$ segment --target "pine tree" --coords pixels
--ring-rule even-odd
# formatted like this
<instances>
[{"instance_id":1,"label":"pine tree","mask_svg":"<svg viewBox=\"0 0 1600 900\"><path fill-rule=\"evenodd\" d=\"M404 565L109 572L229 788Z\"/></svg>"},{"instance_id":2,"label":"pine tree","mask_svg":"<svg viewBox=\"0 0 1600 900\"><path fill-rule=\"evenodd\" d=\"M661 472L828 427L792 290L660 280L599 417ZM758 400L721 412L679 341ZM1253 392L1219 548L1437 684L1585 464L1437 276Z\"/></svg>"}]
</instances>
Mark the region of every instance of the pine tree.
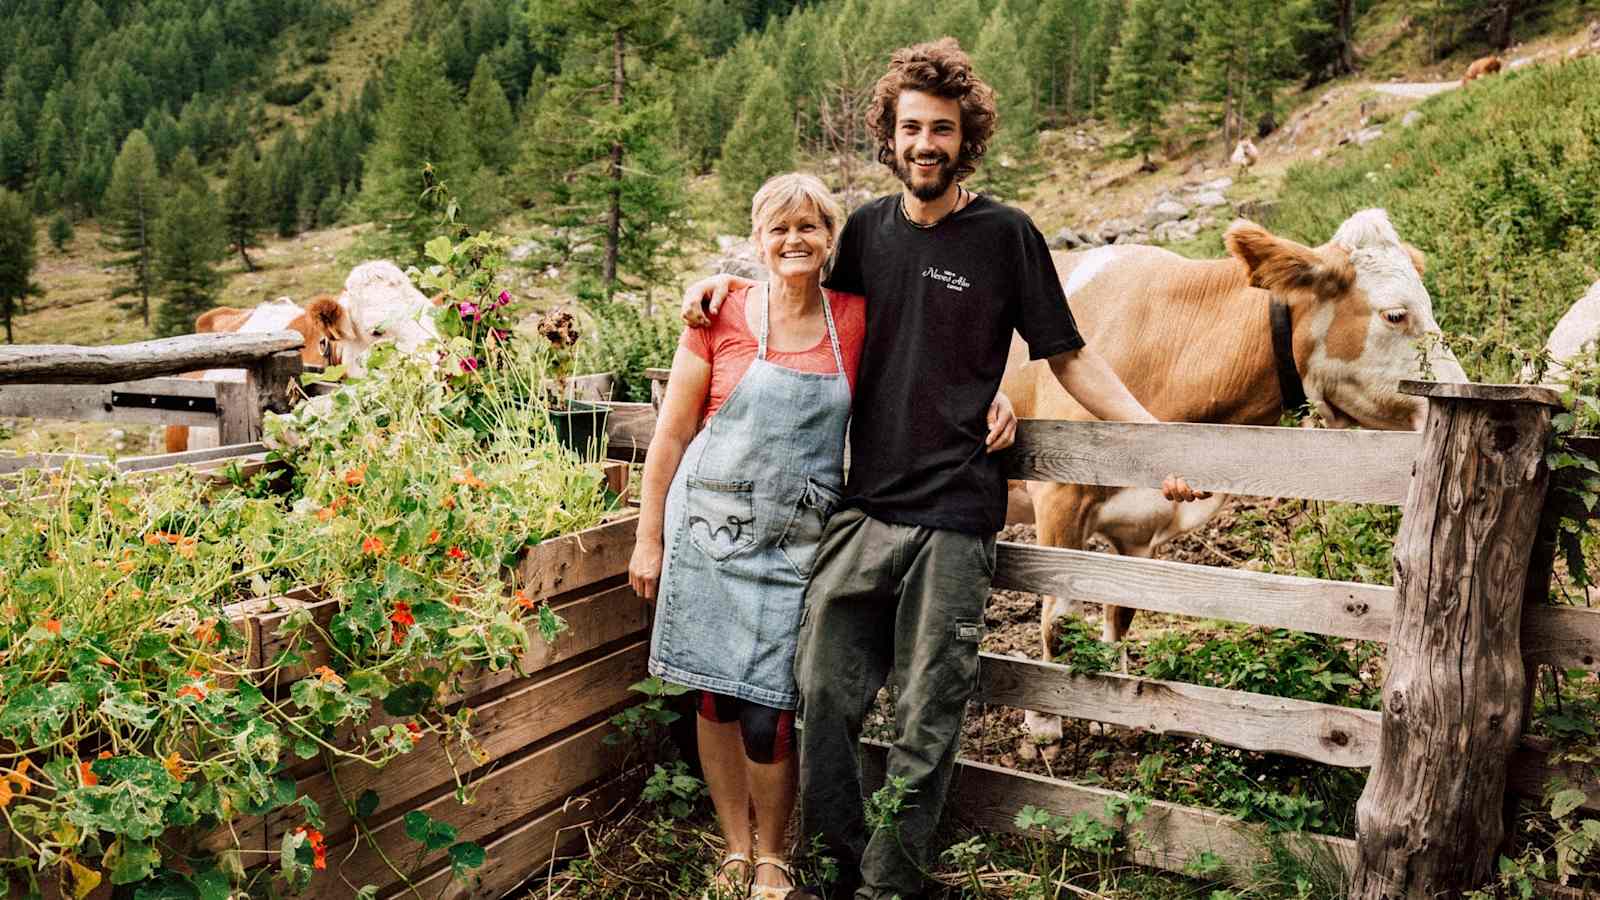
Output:
<instances>
[{"instance_id":1,"label":"pine tree","mask_svg":"<svg viewBox=\"0 0 1600 900\"><path fill-rule=\"evenodd\" d=\"M471 150L461 125L457 90L444 78L442 57L434 49L411 45L396 57L377 122L377 136L366 157L358 210L380 226L363 240L365 251L392 257L403 264L419 259L423 243L434 234L438 221L430 199L424 199L424 166L431 166L434 182L443 182L460 203L462 222L481 222L482 209L476 186Z\"/></svg>"},{"instance_id":2,"label":"pine tree","mask_svg":"<svg viewBox=\"0 0 1600 900\"><path fill-rule=\"evenodd\" d=\"M464 125L481 165L501 175L507 173L516 156L515 122L509 101L487 57L481 57L478 62L466 99Z\"/></svg>"},{"instance_id":3,"label":"pine tree","mask_svg":"<svg viewBox=\"0 0 1600 900\"><path fill-rule=\"evenodd\" d=\"M105 194L103 224L108 248L120 254L111 265L128 270L127 279L115 289L113 296L138 295L141 319L147 327L150 323L150 296L155 285L153 246L160 209L159 196L161 190L154 151L142 131L136 130L129 134L113 164L110 182Z\"/></svg>"},{"instance_id":4,"label":"pine tree","mask_svg":"<svg viewBox=\"0 0 1600 900\"><path fill-rule=\"evenodd\" d=\"M1166 111L1175 98L1176 77L1179 72L1168 14L1170 4L1165 0L1132 0L1122 26L1120 43L1112 53L1110 74L1106 85L1107 101L1119 124L1133 130L1121 146L1129 155L1140 155L1146 168L1150 166L1150 151L1159 145Z\"/></svg>"},{"instance_id":5,"label":"pine tree","mask_svg":"<svg viewBox=\"0 0 1600 900\"><path fill-rule=\"evenodd\" d=\"M975 70L995 91L998 120L998 128L980 171L984 184L1004 196L1014 197L1020 188L1023 167L1035 148L1038 126L1032 93L1032 83L1017 35L1017 25L1003 2L995 8L984 25L972 54Z\"/></svg>"},{"instance_id":6,"label":"pine tree","mask_svg":"<svg viewBox=\"0 0 1600 900\"><path fill-rule=\"evenodd\" d=\"M176 155L167 171L165 182L175 191L184 187L190 187L203 191L208 189L208 185L192 147L183 147Z\"/></svg>"},{"instance_id":7,"label":"pine tree","mask_svg":"<svg viewBox=\"0 0 1600 900\"><path fill-rule=\"evenodd\" d=\"M727 222L741 235L749 226L750 201L756 191L769 177L794 169L796 147L784 103L784 93L775 70L765 68L756 73L736 119L723 145L721 162L718 169L721 181L722 205Z\"/></svg>"},{"instance_id":8,"label":"pine tree","mask_svg":"<svg viewBox=\"0 0 1600 900\"><path fill-rule=\"evenodd\" d=\"M13 315L20 309L21 301L27 296L40 293L31 278L36 259L35 249L36 235L32 214L24 197L0 187L0 318L4 319L7 343L13 343Z\"/></svg>"},{"instance_id":9,"label":"pine tree","mask_svg":"<svg viewBox=\"0 0 1600 900\"><path fill-rule=\"evenodd\" d=\"M1224 148L1231 148L1238 139L1275 120L1277 92L1298 74L1300 60L1296 47L1305 31L1327 30L1327 23L1315 20L1309 0L1238 0L1229 3L1209 4L1200 7L1193 20L1195 33L1190 78L1199 99L1210 108L1212 124L1221 126Z\"/></svg>"},{"instance_id":10,"label":"pine tree","mask_svg":"<svg viewBox=\"0 0 1600 900\"><path fill-rule=\"evenodd\" d=\"M660 264L656 252L665 246L666 237L682 229L683 194L671 182L682 177L678 155L668 146L672 115L665 79L689 63L671 26L673 21L671 0L543 0L540 20L565 22L567 51L530 128L536 139L527 143L524 161L529 183L543 201L545 222L567 229L574 252L593 241L601 244L600 279L608 296L617 290L626 274L638 275Z\"/></svg>"},{"instance_id":11,"label":"pine tree","mask_svg":"<svg viewBox=\"0 0 1600 900\"><path fill-rule=\"evenodd\" d=\"M270 186L268 205L269 222L281 237L291 236L298 232L300 220L299 202L301 190L302 145L292 130L288 130L276 141L270 154L265 176Z\"/></svg>"},{"instance_id":12,"label":"pine tree","mask_svg":"<svg viewBox=\"0 0 1600 900\"><path fill-rule=\"evenodd\" d=\"M54 248L59 252L64 251L66 244L74 237L74 229L70 219L65 213L59 212L52 218L48 228L48 236Z\"/></svg>"},{"instance_id":13,"label":"pine tree","mask_svg":"<svg viewBox=\"0 0 1600 900\"><path fill-rule=\"evenodd\" d=\"M259 246L260 235L266 224L267 199L263 174L255 159L255 148L251 145L239 145L231 160L223 190L221 219L230 247L237 251L247 271L254 272L255 268L247 253L248 247Z\"/></svg>"},{"instance_id":14,"label":"pine tree","mask_svg":"<svg viewBox=\"0 0 1600 900\"><path fill-rule=\"evenodd\" d=\"M208 190L185 184L180 185L164 209L157 235L156 253L157 274L166 298L159 308L154 331L160 337L192 332L196 316L213 306L220 278L214 266L224 251L221 220L215 199Z\"/></svg>"}]
</instances>

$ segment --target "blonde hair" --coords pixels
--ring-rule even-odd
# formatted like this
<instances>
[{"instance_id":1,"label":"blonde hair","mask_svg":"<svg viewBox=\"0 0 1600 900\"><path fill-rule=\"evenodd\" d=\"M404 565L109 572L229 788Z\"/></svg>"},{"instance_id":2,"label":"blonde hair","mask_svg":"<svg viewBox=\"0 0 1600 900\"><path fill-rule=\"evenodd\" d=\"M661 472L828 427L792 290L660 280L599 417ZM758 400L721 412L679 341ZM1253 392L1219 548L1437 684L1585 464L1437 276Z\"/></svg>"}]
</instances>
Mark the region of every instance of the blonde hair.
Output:
<instances>
[{"instance_id":1,"label":"blonde hair","mask_svg":"<svg viewBox=\"0 0 1600 900\"><path fill-rule=\"evenodd\" d=\"M766 181L752 198L751 207L752 239L756 238L767 224L809 204L821 218L828 233L830 246L835 243L844 222L843 210L824 183L814 175L798 172L793 172L775 176Z\"/></svg>"}]
</instances>

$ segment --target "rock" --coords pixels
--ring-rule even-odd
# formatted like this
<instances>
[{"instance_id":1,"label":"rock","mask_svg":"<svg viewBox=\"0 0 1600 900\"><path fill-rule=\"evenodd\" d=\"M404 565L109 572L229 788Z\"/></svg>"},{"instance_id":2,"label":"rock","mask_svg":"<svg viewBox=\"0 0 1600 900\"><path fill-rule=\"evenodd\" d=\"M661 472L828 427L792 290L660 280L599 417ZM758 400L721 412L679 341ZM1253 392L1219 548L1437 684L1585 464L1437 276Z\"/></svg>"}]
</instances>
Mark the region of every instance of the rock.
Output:
<instances>
[{"instance_id":1,"label":"rock","mask_svg":"<svg viewBox=\"0 0 1600 900\"><path fill-rule=\"evenodd\" d=\"M1123 218L1115 218L1103 222L1099 228L1098 233L1106 243L1114 243L1122 235L1134 231L1138 226L1133 221Z\"/></svg>"},{"instance_id":2,"label":"rock","mask_svg":"<svg viewBox=\"0 0 1600 900\"><path fill-rule=\"evenodd\" d=\"M1277 209L1278 205L1277 201L1253 200L1239 204L1237 212L1239 216L1264 225L1269 224Z\"/></svg>"},{"instance_id":3,"label":"rock","mask_svg":"<svg viewBox=\"0 0 1600 900\"><path fill-rule=\"evenodd\" d=\"M1208 190L1195 196L1194 201L1196 206L1207 209L1211 208L1220 207L1228 205L1228 201L1222 193Z\"/></svg>"},{"instance_id":4,"label":"rock","mask_svg":"<svg viewBox=\"0 0 1600 900\"><path fill-rule=\"evenodd\" d=\"M767 277L767 271L763 266L753 260L739 257L726 257L715 264L714 273L726 273L757 281L764 281Z\"/></svg>"},{"instance_id":5,"label":"rock","mask_svg":"<svg viewBox=\"0 0 1600 900\"><path fill-rule=\"evenodd\" d=\"M1423 118L1423 114L1418 110L1413 109L1408 111L1402 118L1401 122L1401 126L1405 128L1409 128L1413 127Z\"/></svg>"},{"instance_id":6,"label":"rock","mask_svg":"<svg viewBox=\"0 0 1600 900\"><path fill-rule=\"evenodd\" d=\"M1106 241L1098 232L1091 230L1080 232L1081 243L1081 247L1086 249L1105 245Z\"/></svg>"},{"instance_id":7,"label":"rock","mask_svg":"<svg viewBox=\"0 0 1600 900\"><path fill-rule=\"evenodd\" d=\"M1363 147L1379 139L1383 136L1383 130L1379 127L1371 127L1362 129L1354 135L1354 140L1357 145Z\"/></svg>"},{"instance_id":8,"label":"rock","mask_svg":"<svg viewBox=\"0 0 1600 900\"><path fill-rule=\"evenodd\" d=\"M1223 176L1200 185L1203 190L1221 193L1226 191L1234 185L1233 177Z\"/></svg>"},{"instance_id":9,"label":"rock","mask_svg":"<svg viewBox=\"0 0 1600 900\"><path fill-rule=\"evenodd\" d=\"M1177 221L1186 218L1190 211L1186 205L1174 199L1162 199L1145 211L1143 222L1146 228L1154 228L1164 223Z\"/></svg>"},{"instance_id":10,"label":"rock","mask_svg":"<svg viewBox=\"0 0 1600 900\"><path fill-rule=\"evenodd\" d=\"M1115 239L1114 243L1118 245L1140 245L1149 243L1149 233L1141 229L1134 230L1122 233Z\"/></svg>"},{"instance_id":11,"label":"rock","mask_svg":"<svg viewBox=\"0 0 1600 900\"><path fill-rule=\"evenodd\" d=\"M1070 228L1063 227L1049 240L1049 247L1054 250L1071 250L1081 245L1085 242Z\"/></svg>"},{"instance_id":12,"label":"rock","mask_svg":"<svg viewBox=\"0 0 1600 900\"><path fill-rule=\"evenodd\" d=\"M510 260L516 262L522 262L537 253L542 253L545 249L544 245L537 241L530 241L512 248L507 255Z\"/></svg>"},{"instance_id":13,"label":"rock","mask_svg":"<svg viewBox=\"0 0 1600 900\"><path fill-rule=\"evenodd\" d=\"M1199 223L1193 220L1166 222L1156 227L1151 234L1152 239L1158 243L1173 243L1195 239L1200 229Z\"/></svg>"},{"instance_id":14,"label":"rock","mask_svg":"<svg viewBox=\"0 0 1600 900\"><path fill-rule=\"evenodd\" d=\"M716 239L719 251L724 254L732 252L734 248L740 244L744 243L746 239L730 235L718 235Z\"/></svg>"}]
</instances>

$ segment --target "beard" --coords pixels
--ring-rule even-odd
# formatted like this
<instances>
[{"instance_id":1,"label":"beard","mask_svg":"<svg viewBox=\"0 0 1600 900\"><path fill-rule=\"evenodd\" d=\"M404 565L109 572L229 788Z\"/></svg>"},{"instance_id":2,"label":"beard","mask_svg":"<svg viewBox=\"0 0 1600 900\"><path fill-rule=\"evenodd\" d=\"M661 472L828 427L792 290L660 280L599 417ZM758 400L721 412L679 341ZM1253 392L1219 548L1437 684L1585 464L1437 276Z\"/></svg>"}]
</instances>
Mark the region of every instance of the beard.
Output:
<instances>
[{"instance_id":1,"label":"beard","mask_svg":"<svg viewBox=\"0 0 1600 900\"><path fill-rule=\"evenodd\" d=\"M928 202L943 196L955 181L956 173L956 164L942 153L936 158L939 164L931 181L919 185L914 181L917 171L914 167L912 153L907 153L897 160L895 174L919 201ZM924 162L933 160L924 156Z\"/></svg>"}]
</instances>

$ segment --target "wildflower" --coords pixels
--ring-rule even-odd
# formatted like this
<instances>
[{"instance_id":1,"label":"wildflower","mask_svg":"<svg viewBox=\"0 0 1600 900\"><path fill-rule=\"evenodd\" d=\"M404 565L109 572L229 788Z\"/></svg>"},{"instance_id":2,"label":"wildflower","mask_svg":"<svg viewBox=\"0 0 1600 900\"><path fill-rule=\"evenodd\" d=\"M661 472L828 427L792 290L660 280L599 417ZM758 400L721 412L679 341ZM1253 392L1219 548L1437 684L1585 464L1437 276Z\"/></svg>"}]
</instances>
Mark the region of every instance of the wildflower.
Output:
<instances>
[{"instance_id":1,"label":"wildflower","mask_svg":"<svg viewBox=\"0 0 1600 900\"><path fill-rule=\"evenodd\" d=\"M411 734L413 740L420 739L423 734L422 729L414 722L409 721L405 723L406 727Z\"/></svg>"},{"instance_id":2,"label":"wildflower","mask_svg":"<svg viewBox=\"0 0 1600 900\"><path fill-rule=\"evenodd\" d=\"M438 529L433 529L426 538L426 543L430 545L440 541L441 534Z\"/></svg>"},{"instance_id":3,"label":"wildflower","mask_svg":"<svg viewBox=\"0 0 1600 900\"><path fill-rule=\"evenodd\" d=\"M31 766L31 761L25 757L20 760L17 768L0 777L0 807L4 807L13 796L26 796L33 783L26 773Z\"/></svg>"},{"instance_id":4,"label":"wildflower","mask_svg":"<svg viewBox=\"0 0 1600 900\"><path fill-rule=\"evenodd\" d=\"M316 829L302 825L296 828L296 832L305 835L309 844L312 849L314 858L313 863L314 868L320 870L326 869L326 848L324 835Z\"/></svg>"},{"instance_id":5,"label":"wildflower","mask_svg":"<svg viewBox=\"0 0 1600 900\"><path fill-rule=\"evenodd\" d=\"M344 475L344 480L347 485L353 487L363 485L367 464L362 465L348 471Z\"/></svg>"},{"instance_id":6,"label":"wildflower","mask_svg":"<svg viewBox=\"0 0 1600 900\"><path fill-rule=\"evenodd\" d=\"M498 296L498 301L496 307L509 305L512 301L511 295L506 291L502 291Z\"/></svg>"},{"instance_id":7,"label":"wildflower","mask_svg":"<svg viewBox=\"0 0 1600 900\"><path fill-rule=\"evenodd\" d=\"M415 619L407 602L399 600L389 618L392 624L392 636L395 642L403 640L410 627L415 625Z\"/></svg>"},{"instance_id":8,"label":"wildflower","mask_svg":"<svg viewBox=\"0 0 1600 900\"><path fill-rule=\"evenodd\" d=\"M201 623L194 631L194 636L197 642L203 646L218 641L218 635L215 627L218 620L212 618L208 618Z\"/></svg>"},{"instance_id":9,"label":"wildflower","mask_svg":"<svg viewBox=\"0 0 1600 900\"><path fill-rule=\"evenodd\" d=\"M174 779L180 783L186 780L180 756L177 751L174 751L163 759L163 766Z\"/></svg>"},{"instance_id":10,"label":"wildflower","mask_svg":"<svg viewBox=\"0 0 1600 900\"><path fill-rule=\"evenodd\" d=\"M158 532L152 532L144 535L143 539L145 544L151 546L157 546L163 543L164 536Z\"/></svg>"},{"instance_id":11,"label":"wildflower","mask_svg":"<svg viewBox=\"0 0 1600 900\"><path fill-rule=\"evenodd\" d=\"M85 787L91 787L98 785L98 777L91 771L91 762L79 762L79 768L80 780Z\"/></svg>"},{"instance_id":12,"label":"wildflower","mask_svg":"<svg viewBox=\"0 0 1600 900\"><path fill-rule=\"evenodd\" d=\"M460 361L460 366L463 372L471 372L476 371L479 367L479 360L475 357L466 357Z\"/></svg>"},{"instance_id":13,"label":"wildflower","mask_svg":"<svg viewBox=\"0 0 1600 900\"><path fill-rule=\"evenodd\" d=\"M469 555L457 546L451 546L447 552L447 554L450 558L458 560L467 560Z\"/></svg>"},{"instance_id":14,"label":"wildflower","mask_svg":"<svg viewBox=\"0 0 1600 900\"><path fill-rule=\"evenodd\" d=\"M53 635L60 636L62 627L61 622L57 619L52 618L46 620L43 624L44 629Z\"/></svg>"},{"instance_id":15,"label":"wildflower","mask_svg":"<svg viewBox=\"0 0 1600 900\"><path fill-rule=\"evenodd\" d=\"M361 549L364 554L373 555L380 555L385 551L385 546L382 540L376 536L370 536L363 540Z\"/></svg>"},{"instance_id":16,"label":"wildflower","mask_svg":"<svg viewBox=\"0 0 1600 900\"><path fill-rule=\"evenodd\" d=\"M447 496L441 501L441 506L446 509L454 509L456 505L455 497Z\"/></svg>"},{"instance_id":17,"label":"wildflower","mask_svg":"<svg viewBox=\"0 0 1600 900\"><path fill-rule=\"evenodd\" d=\"M480 479L469 469L465 469L452 476L452 482L458 484L464 484L472 488L479 489L487 487L487 483Z\"/></svg>"},{"instance_id":18,"label":"wildflower","mask_svg":"<svg viewBox=\"0 0 1600 900\"><path fill-rule=\"evenodd\" d=\"M316 518L321 522L329 522L336 512L334 507L330 506L319 509L315 514Z\"/></svg>"},{"instance_id":19,"label":"wildflower","mask_svg":"<svg viewBox=\"0 0 1600 900\"><path fill-rule=\"evenodd\" d=\"M182 698L186 696L193 696L197 701L204 701L208 693L208 686L205 682L201 673L195 670L190 670L188 674L192 680L177 691L177 697Z\"/></svg>"},{"instance_id":20,"label":"wildflower","mask_svg":"<svg viewBox=\"0 0 1600 900\"><path fill-rule=\"evenodd\" d=\"M513 597L516 605L522 608L530 610L534 609L535 605L532 599L528 596L524 590L519 589L514 592Z\"/></svg>"},{"instance_id":21,"label":"wildflower","mask_svg":"<svg viewBox=\"0 0 1600 900\"><path fill-rule=\"evenodd\" d=\"M447 601L453 606L460 607L463 603L463 599L457 594L450 594Z\"/></svg>"},{"instance_id":22,"label":"wildflower","mask_svg":"<svg viewBox=\"0 0 1600 900\"><path fill-rule=\"evenodd\" d=\"M458 306L458 310L461 317L465 319L469 317L476 321L478 320L481 314L477 305L469 301L462 301Z\"/></svg>"},{"instance_id":23,"label":"wildflower","mask_svg":"<svg viewBox=\"0 0 1600 900\"><path fill-rule=\"evenodd\" d=\"M186 559L193 559L195 555L198 541L197 538L185 536L179 539L176 543L176 549L180 556Z\"/></svg>"},{"instance_id":24,"label":"wildflower","mask_svg":"<svg viewBox=\"0 0 1600 900\"><path fill-rule=\"evenodd\" d=\"M318 675L323 684L343 685L344 681L339 675L326 665L316 667L313 671L313 674Z\"/></svg>"},{"instance_id":25,"label":"wildflower","mask_svg":"<svg viewBox=\"0 0 1600 900\"><path fill-rule=\"evenodd\" d=\"M117 563L116 568L121 572L125 574L131 573L137 568L137 564L130 560L124 560Z\"/></svg>"}]
</instances>

